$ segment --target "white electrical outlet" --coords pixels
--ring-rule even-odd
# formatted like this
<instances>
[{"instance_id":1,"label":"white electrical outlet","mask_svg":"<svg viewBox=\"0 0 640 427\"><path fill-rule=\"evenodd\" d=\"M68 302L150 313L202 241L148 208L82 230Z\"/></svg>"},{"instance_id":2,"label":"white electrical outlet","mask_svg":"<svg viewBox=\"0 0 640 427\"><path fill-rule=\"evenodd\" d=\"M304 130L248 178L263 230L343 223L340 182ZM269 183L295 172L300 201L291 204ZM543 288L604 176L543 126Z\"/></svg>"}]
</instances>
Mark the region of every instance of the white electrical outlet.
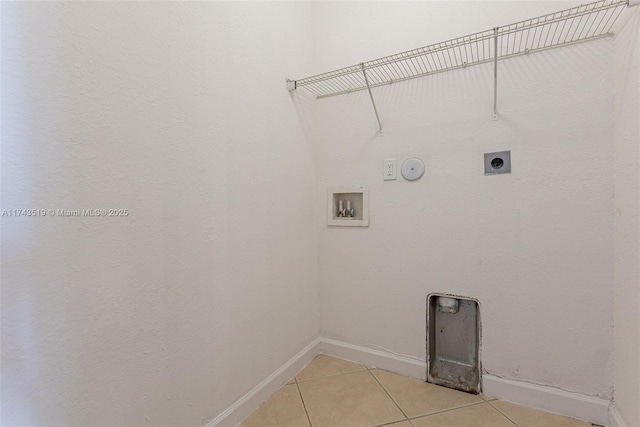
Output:
<instances>
[{"instance_id":1,"label":"white electrical outlet","mask_svg":"<svg viewBox=\"0 0 640 427\"><path fill-rule=\"evenodd\" d=\"M397 166L396 159L394 158L392 159L385 159L383 162L383 174L384 180L396 180L397 178Z\"/></svg>"}]
</instances>

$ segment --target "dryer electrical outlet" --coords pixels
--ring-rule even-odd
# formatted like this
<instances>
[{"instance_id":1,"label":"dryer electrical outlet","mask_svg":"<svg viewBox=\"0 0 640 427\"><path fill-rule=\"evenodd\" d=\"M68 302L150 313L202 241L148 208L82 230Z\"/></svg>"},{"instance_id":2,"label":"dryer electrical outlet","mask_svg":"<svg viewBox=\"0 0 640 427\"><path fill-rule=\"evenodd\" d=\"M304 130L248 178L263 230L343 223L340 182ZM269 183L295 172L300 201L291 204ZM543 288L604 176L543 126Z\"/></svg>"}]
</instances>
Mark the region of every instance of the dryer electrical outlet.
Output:
<instances>
[{"instance_id":1,"label":"dryer electrical outlet","mask_svg":"<svg viewBox=\"0 0 640 427\"><path fill-rule=\"evenodd\" d=\"M510 151L504 151L500 152L484 153L484 165L485 175L507 174L511 173L511 162Z\"/></svg>"}]
</instances>

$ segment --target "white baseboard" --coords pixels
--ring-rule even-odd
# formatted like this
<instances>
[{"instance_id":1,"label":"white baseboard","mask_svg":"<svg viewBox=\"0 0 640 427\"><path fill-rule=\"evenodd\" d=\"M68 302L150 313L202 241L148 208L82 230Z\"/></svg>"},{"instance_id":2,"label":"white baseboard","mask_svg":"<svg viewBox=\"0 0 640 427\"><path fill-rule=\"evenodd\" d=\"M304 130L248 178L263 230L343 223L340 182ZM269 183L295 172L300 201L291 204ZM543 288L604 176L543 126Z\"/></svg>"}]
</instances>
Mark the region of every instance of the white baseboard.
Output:
<instances>
[{"instance_id":1,"label":"white baseboard","mask_svg":"<svg viewBox=\"0 0 640 427\"><path fill-rule=\"evenodd\" d=\"M613 404L609 407L610 423L610 427L627 427L627 425L622 416L622 415L615 404Z\"/></svg>"},{"instance_id":2,"label":"white baseboard","mask_svg":"<svg viewBox=\"0 0 640 427\"><path fill-rule=\"evenodd\" d=\"M551 387L537 385L525 382L505 379L490 375L483 375L483 393L489 396L534 408L607 426L609 425L609 401L604 399L566 391ZM381 351L321 337L320 351L325 354L343 359L374 366L403 375L425 380L426 376L426 363L412 359ZM627 427L623 424L617 426L613 423L612 427Z\"/></svg>"},{"instance_id":3,"label":"white baseboard","mask_svg":"<svg viewBox=\"0 0 640 427\"><path fill-rule=\"evenodd\" d=\"M316 338L287 362L266 378L250 391L225 410L206 425L206 427L229 427L239 425L242 421L256 410L277 391L306 366L320 351L320 338Z\"/></svg>"},{"instance_id":4,"label":"white baseboard","mask_svg":"<svg viewBox=\"0 0 640 427\"><path fill-rule=\"evenodd\" d=\"M425 380L426 376L426 362L416 360L381 351L326 338L321 338L320 349L321 353L343 359L376 367L403 375Z\"/></svg>"},{"instance_id":5,"label":"white baseboard","mask_svg":"<svg viewBox=\"0 0 640 427\"><path fill-rule=\"evenodd\" d=\"M522 381L509 380L490 375L483 375L483 393L488 396L518 404L578 419L605 426L609 426L609 401L604 399L566 391L551 387L538 385Z\"/></svg>"},{"instance_id":6,"label":"white baseboard","mask_svg":"<svg viewBox=\"0 0 640 427\"><path fill-rule=\"evenodd\" d=\"M343 359L374 366L400 374L417 378L424 380L425 376L426 363L384 352L325 338L316 338L297 354L237 401L208 423L205 427L225 427L236 426L257 409L278 390L297 374L317 355L321 353Z\"/></svg>"},{"instance_id":7,"label":"white baseboard","mask_svg":"<svg viewBox=\"0 0 640 427\"><path fill-rule=\"evenodd\" d=\"M316 338L303 349L259 384L211 421L205 427L219 427L236 426L240 423L308 364L317 354L322 353L339 358L373 366L403 375L425 380L426 376L426 362L378 350L326 338ZM483 393L492 397L522 405L606 426L617 427L627 427L615 405L611 405L608 400L521 381L510 380L491 375L483 375Z\"/></svg>"}]
</instances>

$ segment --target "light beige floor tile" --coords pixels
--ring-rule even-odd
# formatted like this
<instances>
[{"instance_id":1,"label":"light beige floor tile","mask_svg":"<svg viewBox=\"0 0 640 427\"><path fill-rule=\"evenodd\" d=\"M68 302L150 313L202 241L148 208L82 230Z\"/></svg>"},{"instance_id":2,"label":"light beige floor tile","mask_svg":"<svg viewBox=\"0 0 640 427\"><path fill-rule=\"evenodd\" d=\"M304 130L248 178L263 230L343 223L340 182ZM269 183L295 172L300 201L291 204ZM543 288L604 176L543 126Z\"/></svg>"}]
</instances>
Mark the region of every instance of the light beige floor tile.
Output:
<instances>
[{"instance_id":1,"label":"light beige floor tile","mask_svg":"<svg viewBox=\"0 0 640 427\"><path fill-rule=\"evenodd\" d=\"M315 359L306 366L296 377L298 381L302 381L326 377L328 376L354 372L366 370L366 367L363 365L324 355L318 355Z\"/></svg>"},{"instance_id":2,"label":"light beige floor tile","mask_svg":"<svg viewBox=\"0 0 640 427\"><path fill-rule=\"evenodd\" d=\"M591 427L591 424L586 422L545 412L503 401L497 400L489 403L500 411L521 427Z\"/></svg>"},{"instance_id":3,"label":"light beige floor tile","mask_svg":"<svg viewBox=\"0 0 640 427\"><path fill-rule=\"evenodd\" d=\"M281 427L287 426L294 427L309 427L308 419L296 384L291 384L283 387L257 410L242 423L240 427L268 427L266 426Z\"/></svg>"},{"instance_id":4,"label":"light beige floor tile","mask_svg":"<svg viewBox=\"0 0 640 427\"><path fill-rule=\"evenodd\" d=\"M517 427L511 421L487 403L483 403L470 406L411 420L415 427Z\"/></svg>"},{"instance_id":5,"label":"light beige floor tile","mask_svg":"<svg viewBox=\"0 0 640 427\"><path fill-rule=\"evenodd\" d=\"M484 402L480 396L458 391L444 387L438 386L415 379L394 374L380 370L374 370L373 373L392 398L409 417L415 417L458 407L464 406L475 403Z\"/></svg>"},{"instance_id":6,"label":"light beige floor tile","mask_svg":"<svg viewBox=\"0 0 640 427\"><path fill-rule=\"evenodd\" d=\"M497 400L493 397L488 396L484 395L481 395L482 399L486 401L488 401Z\"/></svg>"},{"instance_id":7,"label":"light beige floor tile","mask_svg":"<svg viewBox=\"0 0 640 427\"><path fill-rule=\"evenodd\" d=\"M299 386L313 427L331 426L372 426L404 420L405 417L372 376L369 371L364 371L300 382Z\"/></svg>"}]
</instances>

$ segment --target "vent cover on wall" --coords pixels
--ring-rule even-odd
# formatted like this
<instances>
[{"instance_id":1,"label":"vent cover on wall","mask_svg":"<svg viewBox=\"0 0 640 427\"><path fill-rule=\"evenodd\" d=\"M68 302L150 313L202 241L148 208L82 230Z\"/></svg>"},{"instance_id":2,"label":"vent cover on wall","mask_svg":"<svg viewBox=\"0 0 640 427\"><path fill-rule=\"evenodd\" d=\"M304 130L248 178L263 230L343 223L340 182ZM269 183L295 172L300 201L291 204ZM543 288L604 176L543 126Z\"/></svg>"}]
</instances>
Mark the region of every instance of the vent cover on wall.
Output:
<instances>
[{"instance_id":1,"label":"vent cover on wall","mask_svg":"<svg viewBox=\"0 0 640 427\"><path fill-rule=\"evenodd\" d=\"M479 305L477 300L470 298L435 293L429 295L427 299L427 381L432 383L449 387L476 394L481 393L480 332L480 320Z\"/></svg>"}]
</instances>

